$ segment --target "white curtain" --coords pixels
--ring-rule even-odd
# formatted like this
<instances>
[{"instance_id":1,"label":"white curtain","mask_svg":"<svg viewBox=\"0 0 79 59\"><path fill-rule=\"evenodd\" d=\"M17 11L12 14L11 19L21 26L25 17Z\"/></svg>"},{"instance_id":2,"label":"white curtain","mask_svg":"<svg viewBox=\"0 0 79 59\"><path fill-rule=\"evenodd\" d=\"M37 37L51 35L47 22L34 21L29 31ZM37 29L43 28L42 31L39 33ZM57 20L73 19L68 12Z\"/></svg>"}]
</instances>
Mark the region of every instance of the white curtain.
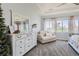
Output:
<instances>
[{"instance_id":1,"label":"white curtain","mask_svg":"<svg viewBox=\"0 0 79 59\"><path fill-rule=\"evenodd\" d=\"M42 20L42 24L41 27L42 25L42 30L46 31L57 32L65 32L74 33L78 33L79 31L79 16L71 16L67 17L62 17L61 19L61 17L54 19L46 19ZM61 30L61 31L58 30L62 29Z\"/></svg>"},{"instance_id":2,"label":"white curtain","mask_svg":"<svg viewBox=\"0 0 79 59\"><path fill-rule=\"evenodd\" d=\"M45 19L42 19L41 22L41 31L45 30L44 29L44 27Z\"/></svg>"},{"instance_id":3,"label":"white curtain","mask_svg":"<svg viewBox=\"0 0 79 59\"><path fill-rule=\"evenodd\" d=\"M73 18L69 20L69 32L72 33L78 33L79 31L79 17L78 16L74 16Z\"/></svg>"},{"instance_id":4,"label":"white curtain","mask_svg":"<svg viewBox=\"0 0 79 59\"><path fill-rule=\"evenodd\" d=\"M55 32L55 21L52 19L45 19L44 26L44 30L46 31Z\"/></svg>"}]
</instances>

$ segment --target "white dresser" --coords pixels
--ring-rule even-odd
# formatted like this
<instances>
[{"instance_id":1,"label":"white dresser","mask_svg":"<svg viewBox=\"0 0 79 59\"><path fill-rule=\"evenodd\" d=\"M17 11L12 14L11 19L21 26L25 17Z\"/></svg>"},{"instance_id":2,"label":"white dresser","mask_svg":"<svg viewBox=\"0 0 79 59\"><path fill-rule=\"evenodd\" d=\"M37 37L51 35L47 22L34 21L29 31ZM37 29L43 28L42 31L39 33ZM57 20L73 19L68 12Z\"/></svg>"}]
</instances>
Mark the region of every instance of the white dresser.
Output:
<instances>
[{"instance_id":1,"label":"white dresser","mask_svg":"<svg viewBox=\"0 0 79 59\"><path fill-rule=\"evenodd\" d=\"M12 41L11 39L12 43L12 55L15 56L21 56L28 52L30 50L35 46L37 45L37 34L34 32L30 33L26 33L14 34L10 35L12 36Z\"/></svg>"}]
</instances>

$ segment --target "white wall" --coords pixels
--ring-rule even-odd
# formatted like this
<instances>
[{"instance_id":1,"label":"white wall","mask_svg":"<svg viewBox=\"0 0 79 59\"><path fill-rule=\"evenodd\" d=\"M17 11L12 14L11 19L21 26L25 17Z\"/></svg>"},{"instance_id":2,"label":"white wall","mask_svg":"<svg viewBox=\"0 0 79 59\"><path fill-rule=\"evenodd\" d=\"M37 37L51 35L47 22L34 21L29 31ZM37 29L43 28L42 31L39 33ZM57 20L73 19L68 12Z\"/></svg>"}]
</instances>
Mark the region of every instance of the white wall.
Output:
<instances>
[{"instance_id":1,"label":"white wall","mask_svg":"<svg viewBox=\"0 0 79 59\"><path fill-rule=\"evenodd\" d=\"M40 31L41 27L40 28L41 24L41 20L40 15L32 15L30 18L30 23L31 27L33 24L37 24L37 32Z\"/></svg>"},{"instance_id":2,"label":"white wall","mask_svg":"<svg viewBox=\"0 0 79 59\"><path fill-rule=\"evenodd\" d=\"M13 13L21 14L22 15L26 17L29 17L30 23L30 28L31 26L31 25L35 23L35 25L36 23L38 28L36 29L40 30L40 18L39 13L40 15L39 10L39 8L35 5L37 4L27 3L3 3L2 5L3 13L3 17L4 15L6 25L10 25L11 16L10 13L10 9L11 9Z\"/></svg>"}]
</instances>

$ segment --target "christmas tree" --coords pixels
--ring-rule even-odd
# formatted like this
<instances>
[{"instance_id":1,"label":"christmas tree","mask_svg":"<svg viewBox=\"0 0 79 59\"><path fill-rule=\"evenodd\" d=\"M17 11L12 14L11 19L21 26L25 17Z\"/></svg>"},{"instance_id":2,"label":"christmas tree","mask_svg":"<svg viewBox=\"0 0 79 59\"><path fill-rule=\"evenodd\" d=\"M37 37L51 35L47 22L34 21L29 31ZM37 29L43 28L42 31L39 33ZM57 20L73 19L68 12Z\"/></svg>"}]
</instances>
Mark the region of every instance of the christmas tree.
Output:
<instances>
[{"instance_id":1,"label":"christmas tree","mask_svg":"<svg viewBox=\"0 0 79 59\"><path fill-rule=\"evenodd\" d=\"M6 31L6 27L4 22L4 18L2 16L2 12L3 10L1 8L1 3L0 6L0 56L4 56L8 55L8 47L7 43L6 34L5 35Z\"/></svg>"}]
</instances>

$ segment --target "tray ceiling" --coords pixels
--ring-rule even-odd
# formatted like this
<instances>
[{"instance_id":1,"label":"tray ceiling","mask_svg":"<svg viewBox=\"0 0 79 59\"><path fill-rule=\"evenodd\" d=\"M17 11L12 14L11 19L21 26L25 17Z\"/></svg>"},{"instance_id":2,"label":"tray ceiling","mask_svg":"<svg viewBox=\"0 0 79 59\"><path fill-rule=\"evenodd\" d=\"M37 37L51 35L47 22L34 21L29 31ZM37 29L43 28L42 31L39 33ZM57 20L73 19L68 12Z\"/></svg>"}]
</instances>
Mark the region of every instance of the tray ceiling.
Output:
<instances>
[{"instance_id":1,"label":"tray ceiling","mask_svg":"<svg viewBox=\"0 0 79 59\"><path fill-rule=\"evenodd\" d=\"M79 9L79 5L74 3L38 3L36 4L39 9L40 10L42 14L48 14L58 12L62 12L60 11L64 12L62 11L74 10Z\"/></svg>"}]
</instances>

